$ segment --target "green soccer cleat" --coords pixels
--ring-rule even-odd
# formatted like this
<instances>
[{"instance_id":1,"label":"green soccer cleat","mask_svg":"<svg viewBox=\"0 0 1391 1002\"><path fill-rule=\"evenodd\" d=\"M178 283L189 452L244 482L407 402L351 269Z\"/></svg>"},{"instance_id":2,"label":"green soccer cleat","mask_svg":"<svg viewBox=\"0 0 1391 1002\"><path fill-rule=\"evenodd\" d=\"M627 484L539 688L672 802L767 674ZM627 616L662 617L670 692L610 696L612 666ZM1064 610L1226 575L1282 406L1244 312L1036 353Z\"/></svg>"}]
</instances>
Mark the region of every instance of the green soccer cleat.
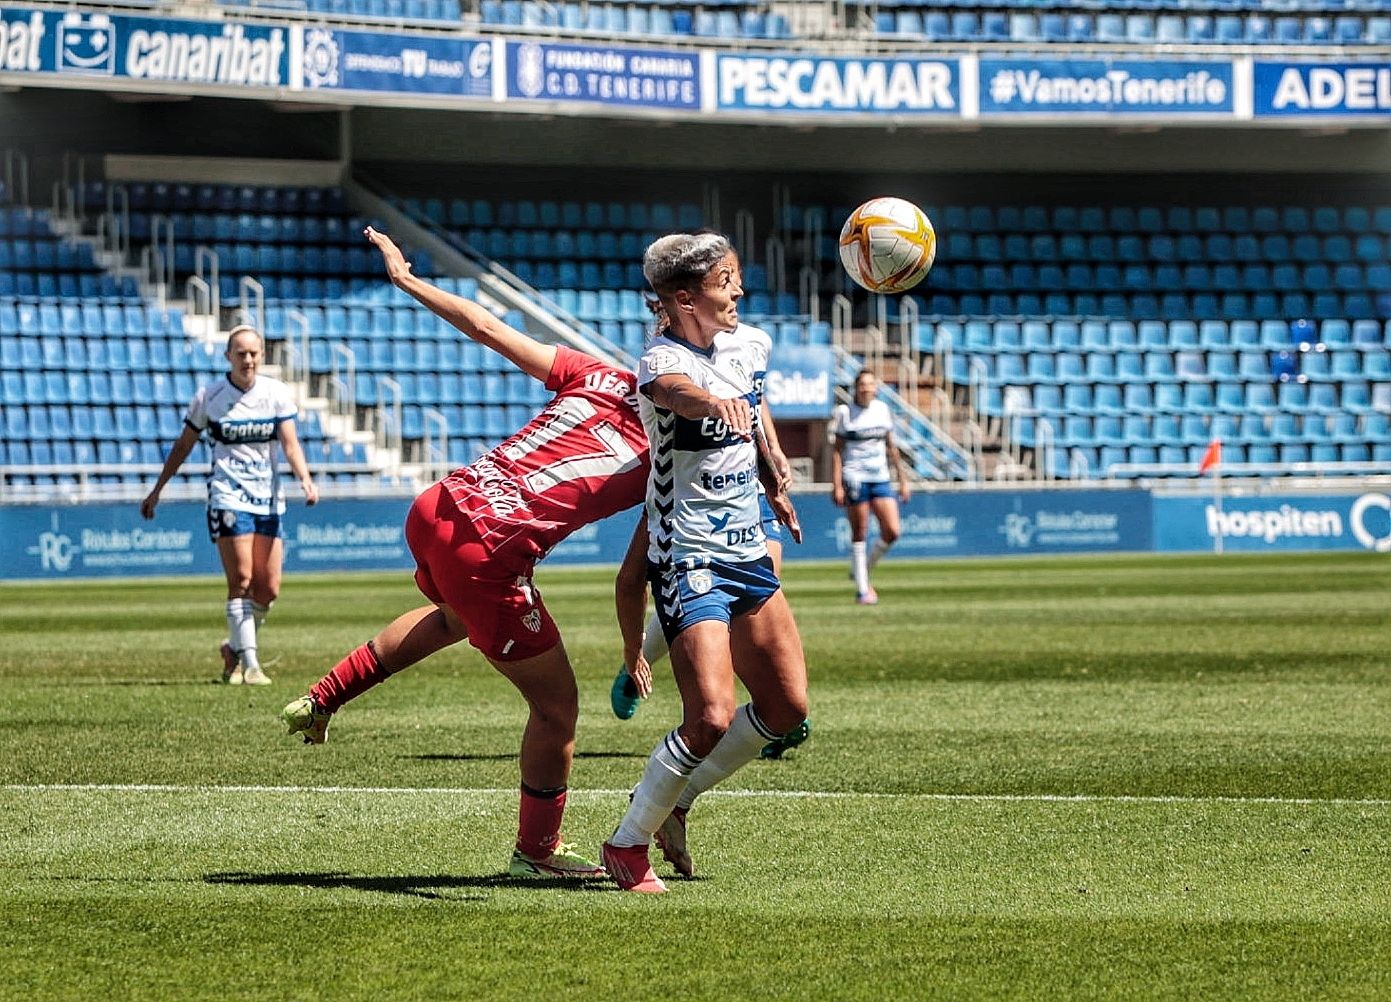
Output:
<instances>
[{"instance_id":1,"label":"green soccer cleat","mask_svg":"<svg viewBox=\"0 0 1391 1002\"><path fill-rule=\"evenodd\" d=\"M591 861L575 852L573 844L559 843L551 854L543 859L534 859L517 850L513 852L508 871L509 876L524 878L594 878L608 876L604 867Z\"/></svg>"},{"instance_id":2,"label":"green soccer cleat","mask_svg":"<svg viewBox=\"0 0 1391 1002\"><path fill-rule=\"evenodd\" d=\"M635 683L624 666L620 666L611 688L610 694L612 711L619 719L626 720L632 718L640 705L641 698Z\"/></svg>"},{"instance_id":3,"label":"green soccer cleat","mask_svg":"<svg viewBox=\"0 0 1391 1002\"><path fill-rule=\"evenodd\" d=\"M288 726L290 735L302 734L304 742L310 744L322 744L326 742L328 728L333 714L319 711L312 698L307 695L297 699L286 705L280 714L280 719Z\"/></svg>"},{"instance_id":4,"label":"green soccer cleat","mask_svg":"<svg viewBox=\"0 0 1391 1002\"><path fill-rule=\"evenodd\" d=\"M808 718L790 732L766 745L759 754L762 759L780 759L785 752L802 744L809 738L811 731L810 722Z\"/></svg>"}]
</instances>

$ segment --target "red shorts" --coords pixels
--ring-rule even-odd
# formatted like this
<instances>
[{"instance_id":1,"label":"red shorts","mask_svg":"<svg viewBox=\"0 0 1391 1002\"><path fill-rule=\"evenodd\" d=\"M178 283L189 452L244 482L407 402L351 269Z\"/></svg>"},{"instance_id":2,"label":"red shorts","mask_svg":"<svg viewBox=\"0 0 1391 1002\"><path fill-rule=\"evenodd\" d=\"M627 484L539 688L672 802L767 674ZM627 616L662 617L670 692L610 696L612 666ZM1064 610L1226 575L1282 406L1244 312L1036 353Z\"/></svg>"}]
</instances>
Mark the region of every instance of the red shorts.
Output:
<instances>
[{"instance_id":1,"label":"red shorts","mask_svg":"<svg viewBox=\"0 0 1391 1002\"><path fill-rule=\"evenodd\" d=\"M440 484L435 484L416 499L405 522L405 538L418 567L414 576L419 589L431 602L448 606L466 626L470 644L491 660L509 662L544 654L560 642L559 631L532 582L532 567L509 567L493 556L479 539L471 523Z\"/></svg>"}]
</instances>

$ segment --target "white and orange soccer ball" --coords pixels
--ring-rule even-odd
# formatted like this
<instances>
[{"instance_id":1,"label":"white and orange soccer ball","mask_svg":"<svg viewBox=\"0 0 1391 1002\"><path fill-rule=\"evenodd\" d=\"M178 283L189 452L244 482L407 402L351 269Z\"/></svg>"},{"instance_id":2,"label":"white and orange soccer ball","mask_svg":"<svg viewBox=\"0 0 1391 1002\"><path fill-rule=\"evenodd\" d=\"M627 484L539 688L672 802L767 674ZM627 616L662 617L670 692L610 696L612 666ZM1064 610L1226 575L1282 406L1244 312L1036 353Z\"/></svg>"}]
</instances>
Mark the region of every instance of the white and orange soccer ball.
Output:
<instances>
[{"instance_id":1,"label":"white and orange soccer ball","mask_svg":"<svg viewBox=\"0 0 1391 1002\"><path fill-rule=\"evenodd\" d=\"M900 293L917 286L931 269L936 254L936 238L932 223L921 209L909 201L895 197L878 197L865 202L852 212L842 228L839 239L839 251L842 264L852 279L868 291L878 293Z\"/></svg>"}]
</instances>

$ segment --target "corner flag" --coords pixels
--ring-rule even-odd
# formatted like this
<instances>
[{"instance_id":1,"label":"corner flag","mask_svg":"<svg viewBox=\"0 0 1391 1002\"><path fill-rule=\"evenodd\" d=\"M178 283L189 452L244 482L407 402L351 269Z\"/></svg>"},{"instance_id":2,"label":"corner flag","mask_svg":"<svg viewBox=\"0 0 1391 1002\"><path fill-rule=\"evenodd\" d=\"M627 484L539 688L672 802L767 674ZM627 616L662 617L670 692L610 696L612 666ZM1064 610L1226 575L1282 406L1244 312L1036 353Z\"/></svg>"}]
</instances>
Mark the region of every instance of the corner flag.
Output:
<instances>
[{"instance_id":1,"label":"corner flag","mask_svg":"<svg viewBox=\"0 0 1391 1002\"><path fill-rule=\"evenodd\" d=\"M1213 439L1209 444L1198 466L1198 476L1219 467L1221 460L1221 439Z\"/></svg>"}]
</instances>

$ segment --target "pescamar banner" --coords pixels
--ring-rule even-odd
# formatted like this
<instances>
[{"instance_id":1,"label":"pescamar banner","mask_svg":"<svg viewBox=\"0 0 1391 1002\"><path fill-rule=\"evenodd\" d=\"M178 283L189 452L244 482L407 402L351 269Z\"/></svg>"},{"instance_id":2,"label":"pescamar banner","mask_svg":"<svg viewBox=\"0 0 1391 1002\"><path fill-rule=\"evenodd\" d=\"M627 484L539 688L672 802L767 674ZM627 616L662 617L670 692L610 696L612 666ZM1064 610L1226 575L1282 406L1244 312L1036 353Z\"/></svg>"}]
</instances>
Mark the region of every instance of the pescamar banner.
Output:
<instances>
[{"instance_id":1,"label":"pescamar banner","mask_svg":"<svg viewBox=\"0 0 1391 1002\"><path fill-rule=\"evenodd\" d=\"M958 118L961 114L961 65L958 59L890 58L836 58L771 54L742 54L720 53L715 57L716 97L712 110L825 115L837 114L921 116Z\"/></svg>"},{"instance_id":2,"label":"pescamar banner","mask_svg":"<svg viewBox=\"0 0 1391 1002\"><path fill-rule=\"evenodd\" d=\"M1228 60L1164 61L1109 59L1081 59L1055 60L982 58L979 63L979 112L982 117L997 115L1041 115L1058 116L1101 115L1112 116L1133 115L1183 117L1198 115L1230 117L1234 114L1233 67Z\"/></svg>"}]
</instances>

